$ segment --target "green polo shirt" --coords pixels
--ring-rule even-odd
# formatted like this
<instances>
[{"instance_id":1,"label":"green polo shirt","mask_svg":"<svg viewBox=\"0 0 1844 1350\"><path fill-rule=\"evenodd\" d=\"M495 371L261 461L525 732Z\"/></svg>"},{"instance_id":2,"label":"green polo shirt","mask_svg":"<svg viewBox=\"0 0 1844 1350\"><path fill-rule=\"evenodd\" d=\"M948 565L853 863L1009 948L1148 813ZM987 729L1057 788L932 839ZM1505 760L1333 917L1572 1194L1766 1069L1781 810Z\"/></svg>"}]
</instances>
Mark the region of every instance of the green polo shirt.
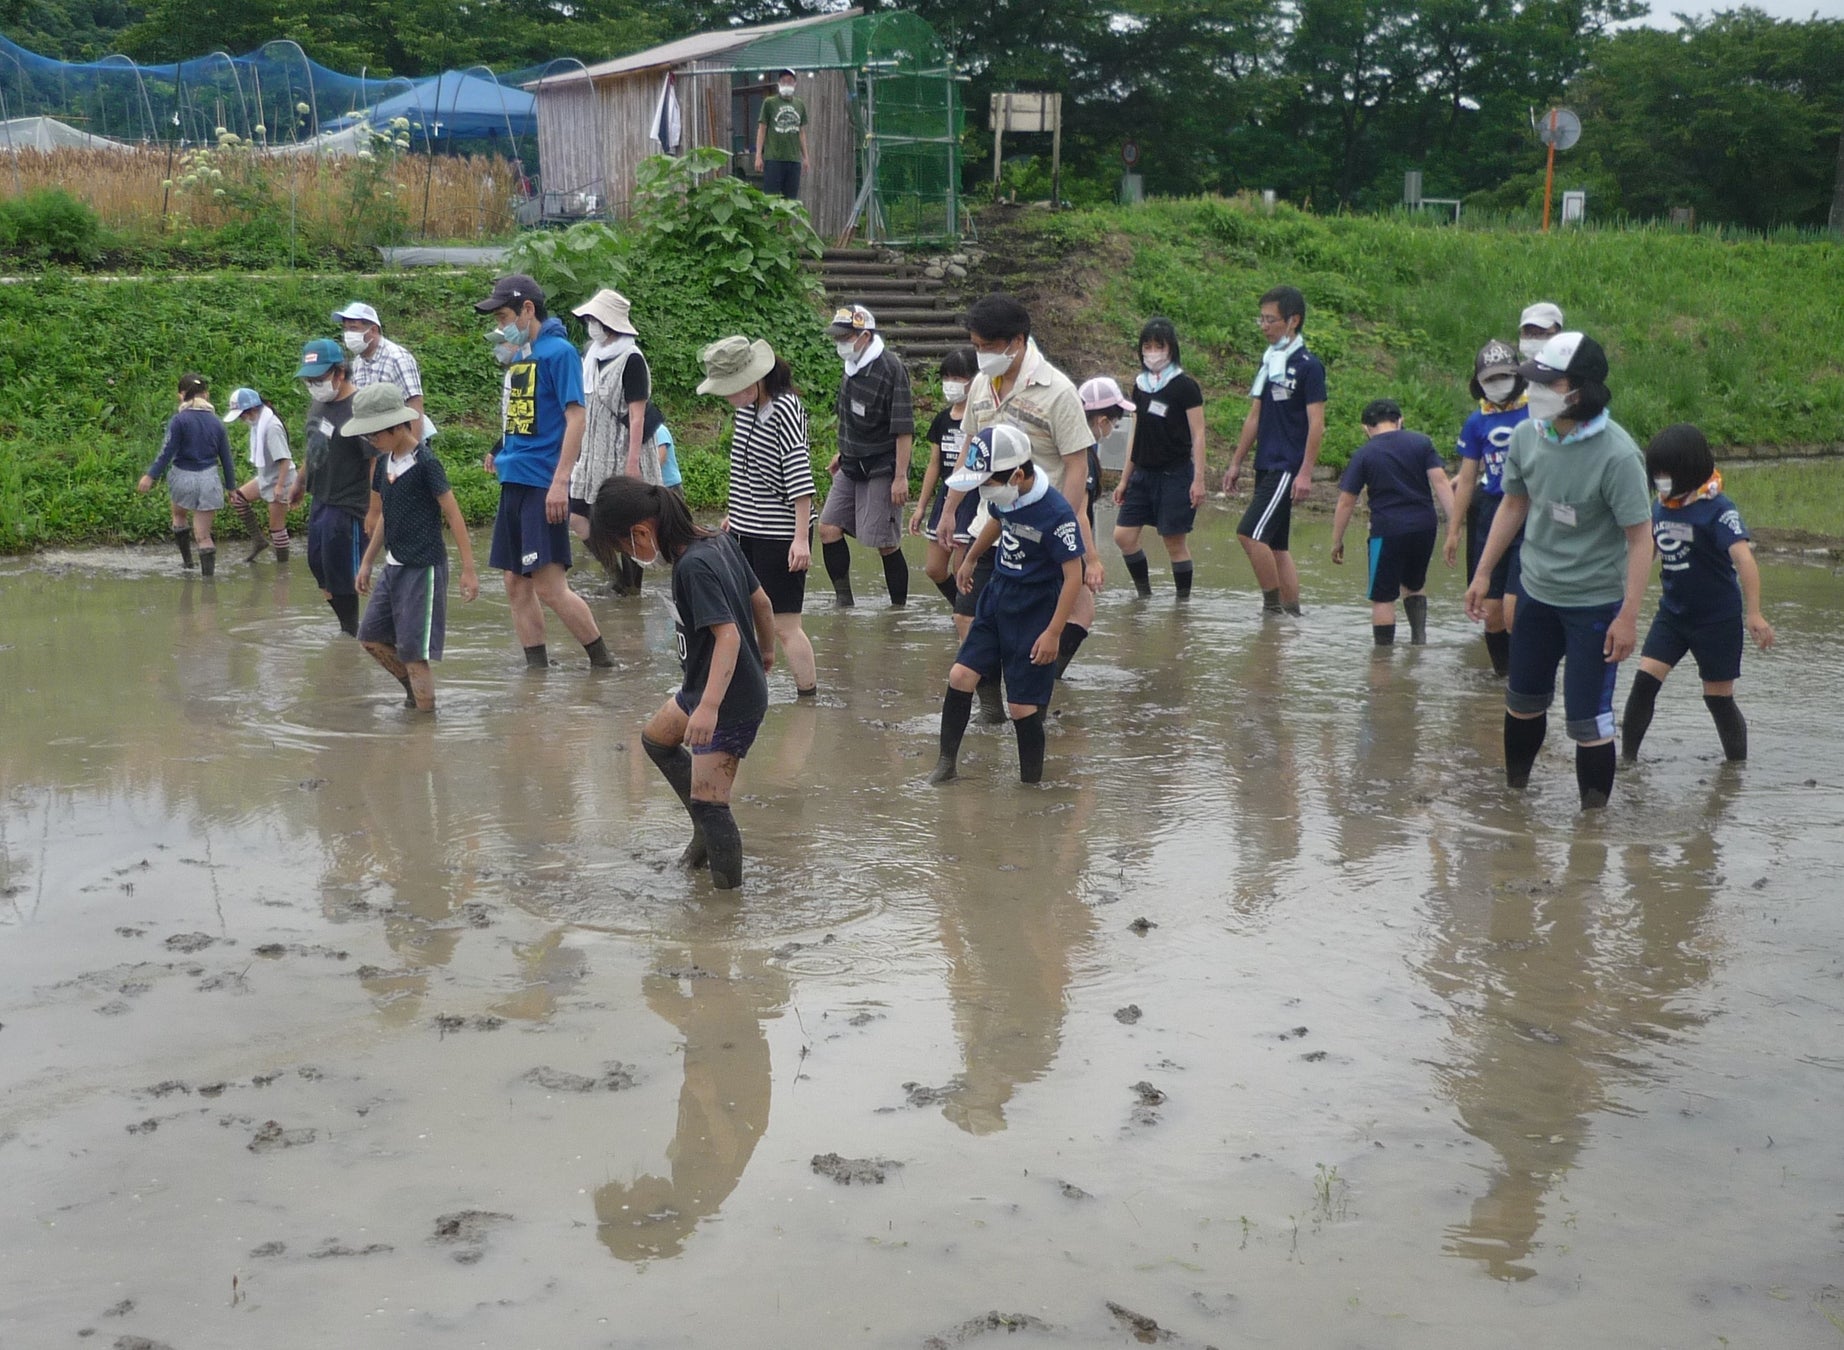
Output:
<instances>
[{"instance_id":1,"label":"green polo shirt","mask_svg":"<svg viewBox=\"0 0 1844 1350\"><path fill-rule=\"evenodd\" d=\"M1565 443L1557 440L1547 425L1529 419L1516 427L1503 464L1504 494L1529 498L1529 511L1521 555L1522 587L1531 597L1555 607L1574 608L1619 603L1624 598L1627 560L1625 528L1651 521L1651 505L1643 453L1625 430L1604 415L1588 434Z\"/></svg>"}]
</instances>

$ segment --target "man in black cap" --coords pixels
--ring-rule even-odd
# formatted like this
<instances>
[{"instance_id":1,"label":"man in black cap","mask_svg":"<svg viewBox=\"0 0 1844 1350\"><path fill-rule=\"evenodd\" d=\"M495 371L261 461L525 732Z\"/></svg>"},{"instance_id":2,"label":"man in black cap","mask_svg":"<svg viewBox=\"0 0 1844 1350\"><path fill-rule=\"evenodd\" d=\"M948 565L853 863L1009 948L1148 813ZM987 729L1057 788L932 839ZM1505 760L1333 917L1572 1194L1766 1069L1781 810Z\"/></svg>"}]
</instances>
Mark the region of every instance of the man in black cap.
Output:
<instances>
[{"instance_id":1,"label":"man in black cap","mask_svg":"<svg viewBox=\"0 0 1844 1350\"><path fill-rule=\"evenodd\" d=\"M756 173L762 177L762 191L798 201L800 193L802 171L809 163L807 131L808 111L804 100L798 97L795 71L784 69L778 73L777 94L764 100L758 122L754 166Z\"/></svg>"},{"instance_id":2,"label":"man in black cap","mask_svg":"<svg viewBox=\"0 0 1844 1350\"><path fill-rule=\"evenodd\" d=\"M909 572L901 547L901 509L907 500L915 428L910 377L902 360L884 345L871 312L862 305L847 305L836 312L829 330L845 369L837 401L838 451L830 466L831 484L818 524L825 565L841 607L853 606L847 534L881 554L892 606L906 605Z\"/></svg>"},{"instance_id":3,"label":"man in black cap","mask_svg":"<svg viewBox=\"0 0 1844 1350\"><path fill-rule=\"evenodd\" d=\"M502 572L516 632L530 668L548 668L542 607L550 608L584 647L594 668L613 666L591 610L565 581L571 560L568 502L570 477L581 450L585 418L581 359L559 319L547 315L544 291L530 276L515 274L498 278L490 296L474 305L478 313L491 315L496 325L488 339L514 351L504 377L501 443L485 464L500 479L501 491L489 562Z\"/></svg>"}]
</instances>

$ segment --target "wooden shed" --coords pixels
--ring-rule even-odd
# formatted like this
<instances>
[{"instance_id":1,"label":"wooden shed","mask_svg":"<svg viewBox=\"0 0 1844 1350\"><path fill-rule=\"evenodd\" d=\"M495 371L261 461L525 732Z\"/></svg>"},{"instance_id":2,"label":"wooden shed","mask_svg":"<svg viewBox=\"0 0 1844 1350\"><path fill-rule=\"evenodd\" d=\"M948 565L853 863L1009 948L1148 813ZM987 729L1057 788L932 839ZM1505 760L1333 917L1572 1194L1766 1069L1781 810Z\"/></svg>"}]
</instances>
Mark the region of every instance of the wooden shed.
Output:
<instances>
[{"instance_id":1,"label":"wooden shed","mask_svg":"<svg viewBox=\"0 0 1844 1350\"><path fill-rule=\"evenodd\" d=\"M693 146L714 146L731 153L731 171L752 180L756 126L763 100L774 93L778 70L794 68L809 114L809 169L802 177L801 198L818 233L831 239L861 217L877 239L958 234L960 100L956 78L932 29L912 14L850 10L815 17L695 35L595 65L551 74L526 86L536 95L540 181L545 196L573 201L580 213L627 215L638 164L663 150L658 135L662 98L669 81L679 114L680 153Z\"/></svg>"}]
</instances>

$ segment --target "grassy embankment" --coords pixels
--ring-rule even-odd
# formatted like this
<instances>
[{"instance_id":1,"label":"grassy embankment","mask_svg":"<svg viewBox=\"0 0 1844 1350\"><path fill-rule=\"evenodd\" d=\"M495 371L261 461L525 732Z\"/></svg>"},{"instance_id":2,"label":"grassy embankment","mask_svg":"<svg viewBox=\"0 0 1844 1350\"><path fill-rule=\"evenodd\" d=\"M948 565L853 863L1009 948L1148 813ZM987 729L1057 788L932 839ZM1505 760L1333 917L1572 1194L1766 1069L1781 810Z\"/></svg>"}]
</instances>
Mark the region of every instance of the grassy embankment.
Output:
<instances>
[{"instance_id":1,"label":"grassy embankment","mask_svg":"<svg viewBox=\"0 0 1844 1350\"><path fill-rule=\"evenodd\" d=\"M1844 290L1837 285L1844 249L1834 242L1738 242L1653 229L1536 234L1459 231L1393 220L1309 217L1285 208L1270 217L1240 201L1194 200L1062 213L991 213L982 221L1000 276L1030 302L1047 346L1075 379L1102 372L1131 375L1138 328L1147 316L1164 313L1178 325L1186 365L1206 389L1212 464L1226 464L1247 406L1246 390L1261 343L1253 320L1261 293L1275 284L1295 283L1308 298L1307 340L1328 364L1329 400L1325 463L1342 464L1362 438L1358 412L1372 397L1395 397L1414 426L1446 449L1471 406L1466 389L1473 352L1492 336L1514 339L1518 313L1530 300L1551 299L1609 348L1615 417L1641 441L1672 421L1695 421L1718 447L1719 462L1741 456L1844 452ZM1728 477L1757 527L1844 538L1843 461L1751 470Z\"/></svg>"},{"instance_id":2,"label":"grassy embankment","mask_svg":"<svg viewBox=\"0 0 1844 1350\"><path fill-rule=\"evenodd\" d=\"M1397 397L1413 424L1447 445L1469 407L1464 387L1473 350L1491 335L1509 336L1523 303L1552 298L1610 347L1616 416L1642 440L1668 421L1697 420L1719 446L1772 453L1832 452L1844 443L1844 292L1835 284L1844 249L1833 243L1741 243L1649 230L1535 236L1446 230L1393 221L1312 218L1284 209L1271 218L1236 202L1188 201L1050 215L1026 212L992 213L981 224L999 276L1031 302L1048 349L1075 376L1130 373L1139 322L1162 311L1178 323L1187 365L1206 388L1214 465L1227 462L1259 343L1252 319L1262 290L1288 280L1309 296L1309 340L1328 362L1331 392L1326 462L1341 463L1361 438L1356 414L1370 397ZM0 290L0 549L160 537L167 525L164 493L136 497L132 484L157 451L177 374L194 368L210 376L220 402L240 382L261 388L297 429L304 403L291 371L303 337L330 334L329 309L357 295L379 305L389 333L419 355L442 454L470 520L489 517L495 488L477 462L497 431L498 382L470 302L485 291L486 276L411 274L365 280L337 278L86 281L54 276ZM1844 462L1731 473L1734 493L1756 528L1844 538ZM659 396L679 438L690 498L714 506L724 487L720 406L662 379ZM804 373L815 420L816 462L829 455L827 373ZM672 296L636 297L638 322L671 307ZM689 370L689 355L655 353L656 365Z\"/></svg>"}]
</instances>

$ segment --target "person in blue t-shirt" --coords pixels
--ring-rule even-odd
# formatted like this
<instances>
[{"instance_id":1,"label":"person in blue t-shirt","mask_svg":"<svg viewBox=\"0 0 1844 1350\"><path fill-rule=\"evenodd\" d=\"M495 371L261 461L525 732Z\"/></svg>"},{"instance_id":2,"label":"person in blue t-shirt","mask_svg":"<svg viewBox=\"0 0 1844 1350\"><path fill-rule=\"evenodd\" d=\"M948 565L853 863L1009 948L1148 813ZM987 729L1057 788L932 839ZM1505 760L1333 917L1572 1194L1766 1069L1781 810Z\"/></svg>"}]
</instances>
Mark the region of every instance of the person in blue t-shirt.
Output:
<instances>
[{"instance_id":1,"label":"person in blue t-shirt","mask_svg":"<svg viewBox=\"0 0 1844 1350\"><path fill-rule=\"evenodd\" d=\"M1063 633L1084 583L1084 540L1073 508L1034 464L1029 437L1019 428L999 422L971 437L948 487L957 494L978 490L990 515L959 566L957 578L962 593L971 593L978 560L997 544L997 561L950 674L941 714L940 757L928 781L938 784L956 778L958 753L980 682L1003 674L1007 708L1017 735L1021 781L1032 784L1041 781L1045 748L1044 711L1052 695Z\"/></svg>"},{"instance_id":2,"label":"person in blue t-shirt","mask_svg":"<svg viewBox=\"0 0 1844 1350\"><path fill-rule=\"evenodd\" d=\"M491 295L473 306L478 313L491 315L497 327L487 336L502 350L513 349L503 382L501 442L485 459L485 468L499 478L501 490L488 564L502 572L516 633L531 669L548 668L542 607L551 609L584 647L594 668L614 665L587 603L567 586L566 573L570 566L569 481L582 447L585 414L581 358L560 321L547 313L544 290L530 276L514 274L497 278Z\"/></svg>"},{"instance_id":3,"label":"person in blue t-shirt","mask_svg":"<svg viewBox=\"0 0 1844 1350\"><path fill-rule=\"evenodd\" d=\"M660 466L661 485L669 488L680 489L682 485L682 472L676 459L676 445L673 435L655 404L649 401L642 434L656 447Z\"/></svg>"},{"instance_id":4,"label":"person in blue t-shirt","mask_svg":"<svg viewBox=\"0 0 1844 1350\"><path fill-rule=\"evenodd\" d=\"M1391 399L1376 399L1364 407L1362 421L1370 437L1352 457L1342 477L1333 526L1332 562L1343 565L1343 538L1361 492L1367 494L1370 520L1368 596L1372 603L1373 640L1378 648L1393 645L1396 630L1395 604L1399 595L1410 622L1412 646L1426 642L1427 597L1424 588L1437 530L1436 499L1451 526L1455 507L1444 464L1428 436L1402 429L1402 409Z\"/></svg>"},{"instance_id":5,"label":"person in blue t-shirt","mask_svg":"<svg viewBox=\"0 0 1844 1350\"><path fill-rule=\"evenodd\" d=\"M1677 424L1660 431L1646 447L1646 465L1659 497L1652 514L1653 540L1661 565L1663 595L1641 650L1640 667L1623 714L1622 751L1625 759L1634 761L1652 718L1661 683L1687 652L1695 656L1707 708L1715 722L1726 759L1739 761L1747 758L1747 724L1732 695L1740 670L1744 627L1762 651L1772 647L1776 635L1761 610L1760 579L1748 532L1734 503L1726 496L1706 438L1695 425Z\"/></svg>"},{"instance_id":6,"label":"person in blue t-shirt","mask_svg":"<svg viewBox=\"0 0 1844 1350\"><path fill-rule=\"evenodd\" d=\"M1252 402L1223 482L1225 493L1235 496L1246 457L1254 449L1255 486L1252 500L1238 527L1238 536L1262 590L1264 614L1301 614L1298 574L1289 552L1292 505L1309 497L1325 426L1326 378L1323 363L1305 348L1302 332L1306 309L1304 296L1297 288L1281 285L1260 297L1258 323L1268 344L1250 391Z\"/></svg>"},{"instance_id":7,"label":"person in blue t-shirt","mask_svg":"<svg viewBox=\"0 0 1844 1350\"><path fill-rule=\"evenodd\" d=\"M1503 495L1502 477L1505 456L1516 426L1527 419L1526 382L1518 371L1519 355L1510 344L1493 339L1477 352L1470 389L1479 406L1465 421L1458 438L1459 472L1453 481L1455 512L1449 519L1444 546L1444 561L1449 567L1456 563L1460 521L1466 522L1467 581L1470 585ZM1514 623L1523 534L1521 530L1491 572L1484 605L1484 642L1495 674L1503 678L1509 671L1510 631Z\"/></svg>"}]
</instances>

